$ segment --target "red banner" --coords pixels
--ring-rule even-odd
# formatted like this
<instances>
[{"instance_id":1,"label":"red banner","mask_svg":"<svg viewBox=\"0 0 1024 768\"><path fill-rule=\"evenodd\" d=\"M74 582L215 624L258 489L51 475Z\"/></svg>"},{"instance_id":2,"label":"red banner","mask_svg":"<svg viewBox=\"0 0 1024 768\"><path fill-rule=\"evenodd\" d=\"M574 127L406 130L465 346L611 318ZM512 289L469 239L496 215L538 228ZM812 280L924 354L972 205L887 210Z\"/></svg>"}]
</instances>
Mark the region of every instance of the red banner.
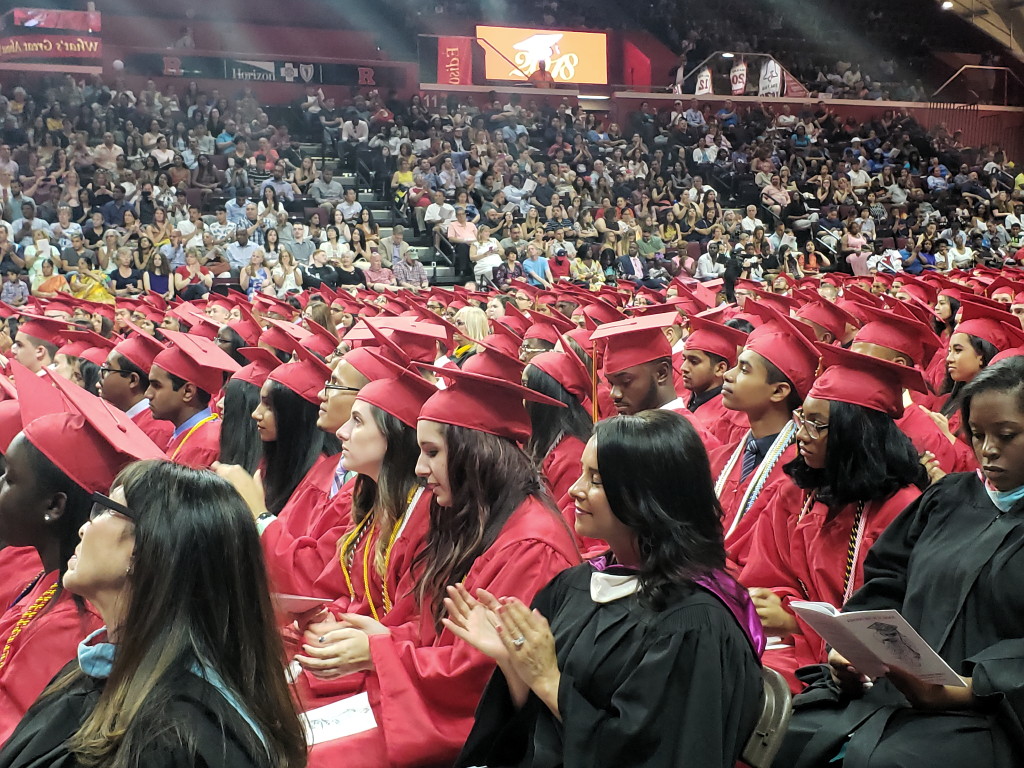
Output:
<instances>
[{"instance_id":1,"label":"red banner","mask_svg":"<svg viewBox=\"0 0 1024 768\"><path fill-rule=\"evenodd\" d=\"M98 59L102 56L101 40L97 37L55 34L39 34L35 35L13 36L0 37L0 62L39 58L57 58Z\"/></svg>"},{"instance_id":2,"label":"red banner","mask_svg":"<svg viewBox=\"0 0 1024 768\"><path fill-rule=\"evenodd\" d=\"M438 38L438 47L437 80L439 84L450 85L472 85L472 38L466 37L446 36Z\"/></svg>"},{"instance_id":3,"label":"red banner","mask_svg":"<svg viewBox=\"0 0 1024 768\"><path fill-rule=\"evenodd\" d=\"M101 13L94 11L77 11L29 8L14 8L12 16L14 25L39 29L59 29L89 32L96 32L101 30Z\"/></svg>"},{"instance_id":4,"label":"red banner","mask_svg":"<svg viewBox=\"0 0 1024 768\"><path fill-rule=\"evenodd\" d=\"M799 98L804 98L809 95L806 87L792 76L788 70L784 70L784 77L785 87L784 94L786 97Z\"/></svg>"}]
</instances>

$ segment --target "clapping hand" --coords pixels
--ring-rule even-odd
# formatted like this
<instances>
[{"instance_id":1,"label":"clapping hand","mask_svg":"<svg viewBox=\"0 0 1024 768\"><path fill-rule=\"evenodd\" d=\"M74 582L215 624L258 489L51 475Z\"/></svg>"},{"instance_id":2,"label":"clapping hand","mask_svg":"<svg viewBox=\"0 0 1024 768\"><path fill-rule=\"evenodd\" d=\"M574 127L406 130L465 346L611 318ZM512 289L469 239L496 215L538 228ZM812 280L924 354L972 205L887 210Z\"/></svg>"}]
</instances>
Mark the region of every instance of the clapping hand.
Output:
<instances>
[{"instance_id":1,"label":"clapping hand","mask_svg":"<svg viewBox=\"0 0 1024 768\"><path fill-rule=\"evenodd\" d=\"M486 590L478 589L476 599L469 593L461 582L460 583L447 589L449 595L444 601L448 616L442 619L442 624L455 635L500 664L506 664L509 659L509 653L498 631L499 622L497 614L501 607L500 602Z\"/></svg>"}]
</instances>

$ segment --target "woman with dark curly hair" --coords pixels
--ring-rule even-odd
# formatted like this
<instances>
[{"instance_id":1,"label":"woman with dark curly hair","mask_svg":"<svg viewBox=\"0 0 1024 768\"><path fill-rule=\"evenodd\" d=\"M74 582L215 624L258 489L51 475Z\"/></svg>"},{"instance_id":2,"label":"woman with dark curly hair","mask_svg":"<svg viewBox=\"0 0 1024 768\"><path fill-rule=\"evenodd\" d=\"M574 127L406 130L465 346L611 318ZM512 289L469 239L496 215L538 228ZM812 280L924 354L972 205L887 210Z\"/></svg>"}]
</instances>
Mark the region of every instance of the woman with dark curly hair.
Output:
<instances>
[{"instance_id":1,"label":"woman with dark curly hair","mask_svg":"<svg viewBox=\"0 0 1024 768\"><path fill-rule=\"evenodd\" d=\"M863 582L863 562L870 548L895 517L918 497L927 480L914 445L894 421L903 414L903 390L924 391L925 385L919 369L854 353L832 345L818 344L826 368L794 415L798 455L783 468L793 483L777 495L759 525L740 580L750 589L766 634L784 638L784 647L768 651L763 662L786 676L794 693L803 689L793 673L800 667L825 661L825 642L790 611L788 604L792 599L819 601L841 606Z\"/></svg>"},{"instance_id":2,"label":"woman with dark curly hair","mask_svg":"<svg viewBox=\"0 0 1024 768\"><path fill-rule=\"evenodd\" d=\"M720 506L715 494L707 454L694 428L677 413L658 409L599 421L582 457L582 474L571 490L577 505L576 532L609 542L606 555L561 573L538 594L531 610L519 599L459 586L448 589L446 628L496 661L498 667L477 710L476 722L457 766L565 766L678 765L732 768L757 719L762 686L759 659L765 641L746 591L726 573Z\"/></svg>"}]
</instances>

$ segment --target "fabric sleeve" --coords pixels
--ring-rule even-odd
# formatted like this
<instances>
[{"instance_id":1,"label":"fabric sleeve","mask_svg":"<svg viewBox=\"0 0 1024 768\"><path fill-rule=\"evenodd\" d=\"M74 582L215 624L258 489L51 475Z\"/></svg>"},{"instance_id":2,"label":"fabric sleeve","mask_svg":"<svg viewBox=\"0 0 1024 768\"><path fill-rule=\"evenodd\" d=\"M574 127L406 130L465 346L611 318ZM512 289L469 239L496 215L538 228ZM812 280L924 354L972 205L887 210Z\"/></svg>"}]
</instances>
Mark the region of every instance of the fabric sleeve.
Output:
<instances>
[{"instance_id":1,"label":"fabric sleeve","mask_svg":"<svg viewBox=\"0 0 1024 768\"><path fill-rule=\"evenodd\" d=\"M748 588L759 587L770 589L784 599L805 599L800 585L800 576L794 572L791 551L793 545L796 511L791 507L792 497L788 494L781 493L774 496L769 507L759 517L754 530L745 563L738 577L739 582Z\"/></svg>"},{"instance_id":2,"label":"fabric sleeve","mask_svg":"<svg viewBox=\"0 0 1024 768\"><path fill-rule=\"evenodd\" d=\"M445 630L432 646L421 646L386 635L371 636L370 647L376 673L367 676L367 689L380 727L386 740L390 764L432 764L451 761L464 743L472 725L476 707L487 680L495 668L493 661ZM485 562L478 572L469 574L465 586L472 592L482 587L497 596L516 596L529 605L540 589L558 573L573 565L563 553L538 540L520 540L509 545Z\"/></svg>"},{"instance_id":3,"label":"fabric sleeve","mask_svg":"<svg viewBox=\"0 0 1024 768\"><path fill-rule=\"evenodd\" d=\"M606 708L599 708L586 699L572 676L563 674L559 685L558 702L563 731L564 764L596 768L651 764L692 768L716 768L733 763L752 726L761 693L761 675L746 640L738 632L727 634L712 628L718 623L709 610L694 610L686 612L694 619L689 629L663 634L652 642Z\"/></svg>"},{"instance_id":4,"label":"fabric sleeve","mask_svg":"<svg viewBox=\"0 0 1024 768\"><path fill-rule=\"evenodd\" d=\"M1019 729L1024 727L1024 639L1016 638L1001 641L970 658L965 663L967 674L972 677L974 694L980 699L983 706L994 706L1017 723Z\"/></svg>"}]
</instances>

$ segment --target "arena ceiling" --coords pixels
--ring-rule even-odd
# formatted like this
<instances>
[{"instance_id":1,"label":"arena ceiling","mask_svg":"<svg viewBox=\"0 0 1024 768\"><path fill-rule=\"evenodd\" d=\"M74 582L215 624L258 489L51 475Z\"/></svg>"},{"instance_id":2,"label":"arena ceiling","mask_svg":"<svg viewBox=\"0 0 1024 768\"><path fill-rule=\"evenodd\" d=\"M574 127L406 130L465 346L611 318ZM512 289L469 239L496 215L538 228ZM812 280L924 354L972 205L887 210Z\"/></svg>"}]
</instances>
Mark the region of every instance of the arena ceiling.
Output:
<instances>
[{"instance_id":1,"label":"arena ceiling","mask_svg":"<svg viewBox=\"0 0 1024 768\"><path fill-rule=\"evenodd\" d=\"M944 0L939 0L941 6L971 22L976 27L1007 47L1019 59L1024 61L1024 0Z\"/></svg>"}]
</instances>

